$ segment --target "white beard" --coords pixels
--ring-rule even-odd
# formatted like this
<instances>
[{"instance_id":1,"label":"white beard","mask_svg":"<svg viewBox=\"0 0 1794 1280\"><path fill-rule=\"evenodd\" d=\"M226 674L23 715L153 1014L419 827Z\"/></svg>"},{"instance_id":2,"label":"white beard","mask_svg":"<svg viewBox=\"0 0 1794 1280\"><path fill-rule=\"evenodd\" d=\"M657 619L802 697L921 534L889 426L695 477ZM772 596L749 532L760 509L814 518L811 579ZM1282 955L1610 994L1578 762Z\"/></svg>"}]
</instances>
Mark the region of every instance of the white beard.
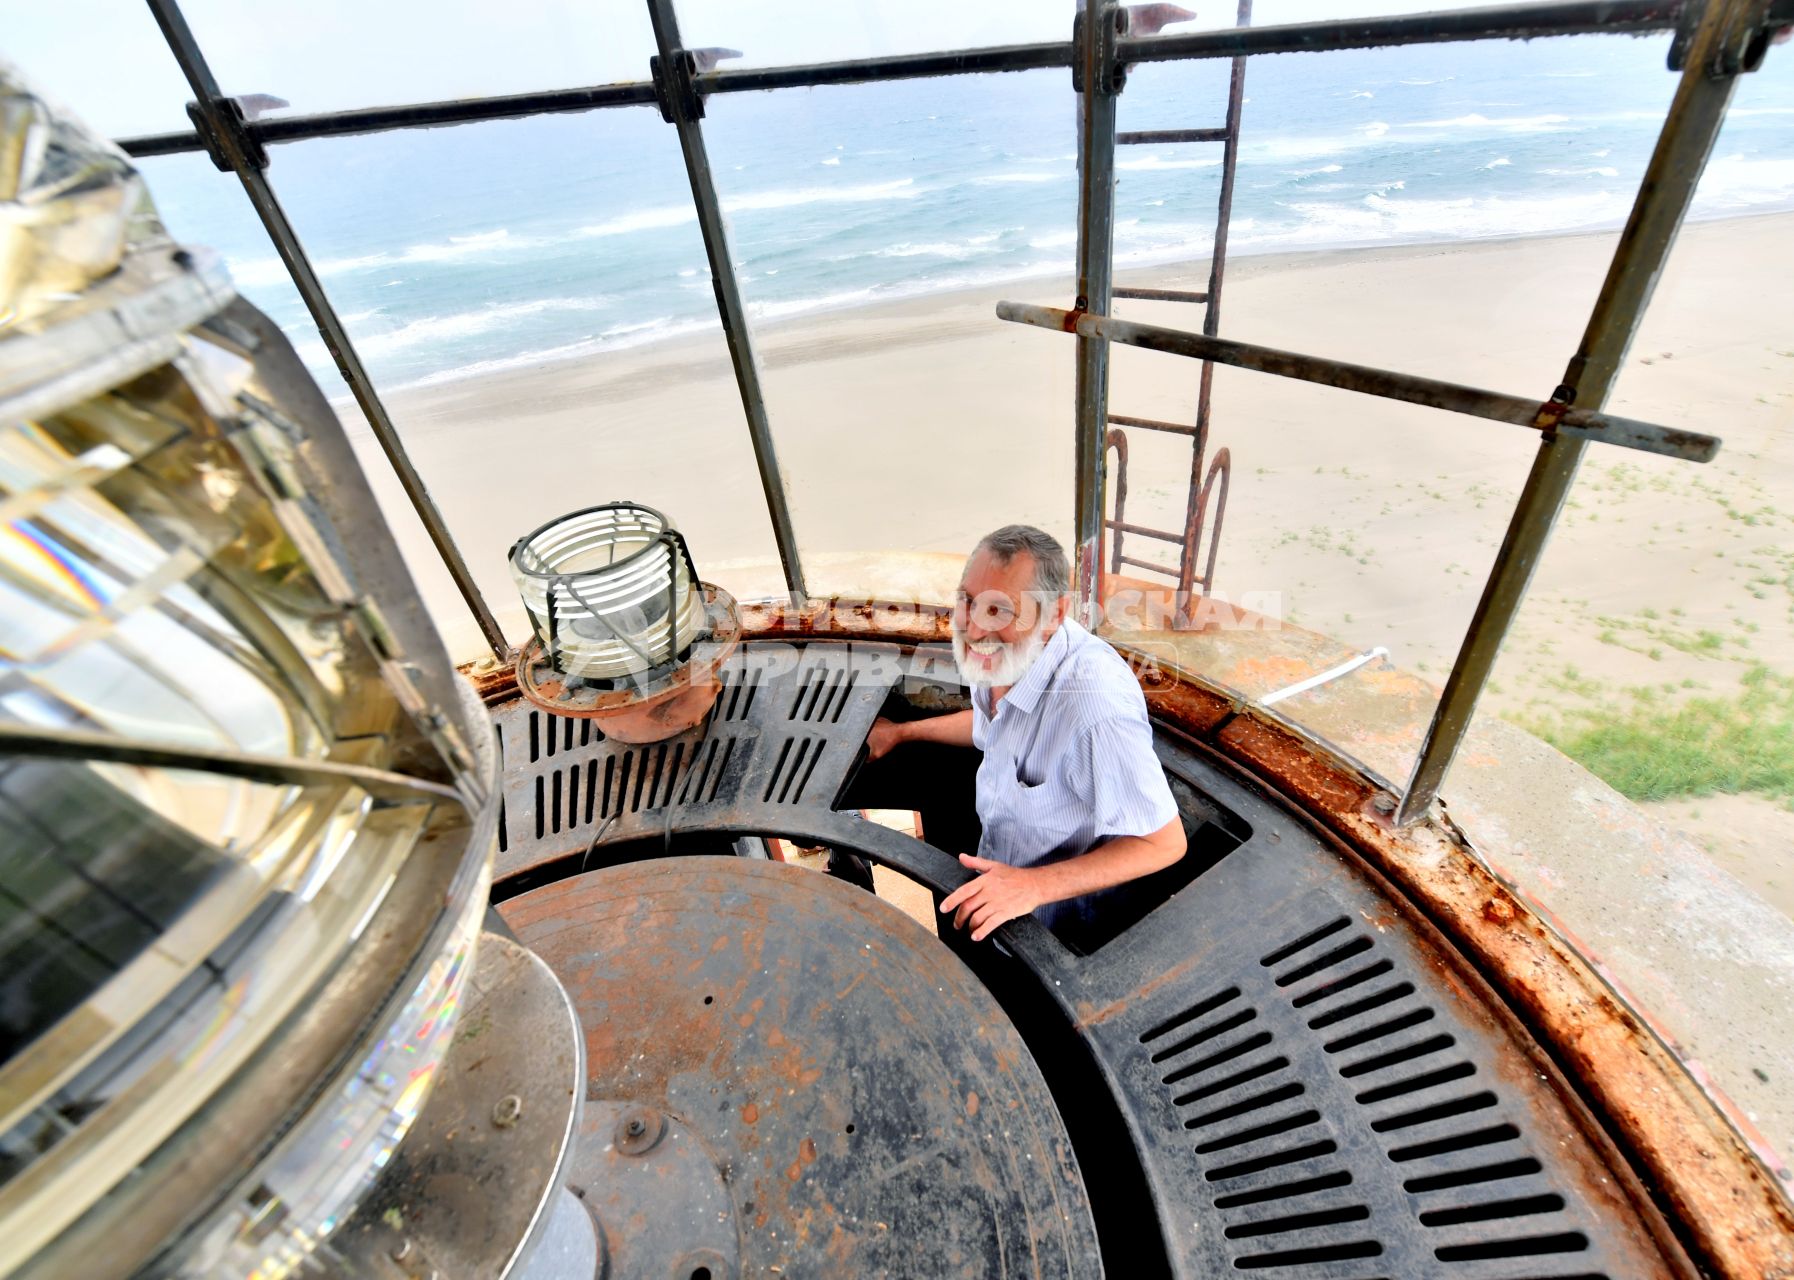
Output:
<instances>
[{"instance_id":1,"label":"white beard","mask_svg":"<svg viewBox=\"0 0 1794 1280\"><path fill-rule=\"evenodd\" d=\"M952 637L954 657L961 676L970 687L1010 687L1020 682L1043 651L1046 642L1038 629L1019 645L1010 645L994 639L987 639L976 644L969 644L962 633L956 629ZM988 667L976 659L980 656L994 656Z\"/></svg>"}]
</instances>

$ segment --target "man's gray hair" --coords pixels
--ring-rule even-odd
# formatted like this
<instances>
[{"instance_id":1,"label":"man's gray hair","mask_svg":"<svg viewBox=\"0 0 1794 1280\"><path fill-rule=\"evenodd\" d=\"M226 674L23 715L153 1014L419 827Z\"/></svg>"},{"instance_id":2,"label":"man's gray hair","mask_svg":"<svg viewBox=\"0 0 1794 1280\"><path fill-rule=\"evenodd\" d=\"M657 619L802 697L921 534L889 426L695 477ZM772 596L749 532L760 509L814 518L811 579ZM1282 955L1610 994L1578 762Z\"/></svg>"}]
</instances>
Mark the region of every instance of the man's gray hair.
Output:
<instances>
[{"instance_id":1,"label":"man's gray hair","mask_svg":"<svg viewBox=\"0 0 1794 1280\"><path fill-rule=\"evenodd\" d=\"M1014 524L1000 528L982 538L973 552L989 551L1005 566L1023 551L1032 557L1035 568L1032 590L1055 598L1068 593L1070 586L1068 561L1062 545L1049 534L1033 526Z\"/></svg>"}]
</instances>

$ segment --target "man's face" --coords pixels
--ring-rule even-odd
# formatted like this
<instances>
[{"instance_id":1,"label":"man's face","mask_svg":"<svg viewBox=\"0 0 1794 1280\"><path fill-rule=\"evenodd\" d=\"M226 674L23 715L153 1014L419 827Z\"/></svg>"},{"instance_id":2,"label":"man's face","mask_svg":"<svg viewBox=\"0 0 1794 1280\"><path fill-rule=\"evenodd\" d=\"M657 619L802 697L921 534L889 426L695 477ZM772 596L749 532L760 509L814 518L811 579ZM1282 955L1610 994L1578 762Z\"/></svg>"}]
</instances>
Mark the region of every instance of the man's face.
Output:
<instances>
[{"instance_id":1,"label":"man's face","mask_svg":"<svg viewBox=\"0 0 1794 1280\"><path fill-rule=\"evenodd\" d=\"M1006 688L1020 680L1065 616L1066 601L1062 598L1043 600L1031 593L1035 577L1035 559L1024 551L1005 564L989 551L978 551L968 563L959 588L953 616L954 654L963 678L971 685Z\"/></svg>"}]
</instances>

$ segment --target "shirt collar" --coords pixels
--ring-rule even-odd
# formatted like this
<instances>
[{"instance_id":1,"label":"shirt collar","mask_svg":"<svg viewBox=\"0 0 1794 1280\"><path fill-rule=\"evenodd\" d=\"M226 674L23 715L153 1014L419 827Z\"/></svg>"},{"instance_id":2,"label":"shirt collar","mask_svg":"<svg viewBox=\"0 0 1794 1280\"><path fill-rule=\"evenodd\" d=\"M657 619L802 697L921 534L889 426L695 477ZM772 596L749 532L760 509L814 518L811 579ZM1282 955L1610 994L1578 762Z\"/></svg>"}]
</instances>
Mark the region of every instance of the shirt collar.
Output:
<instances>
[{"instance_id":1,"label":"shirt collar","mask_svg":"<svg viewBox=\"0 0 1794 1280\"><path fill-rule=\"evenodd\" d=\"M1014 705L1029 715L1035 710L1040 698L1069 654L1075 639L1072 629L1079 625L1071 619L1064 619L1041 653L1020 681L1011 688L999 705Z\"/></svg>"}]
</instances>

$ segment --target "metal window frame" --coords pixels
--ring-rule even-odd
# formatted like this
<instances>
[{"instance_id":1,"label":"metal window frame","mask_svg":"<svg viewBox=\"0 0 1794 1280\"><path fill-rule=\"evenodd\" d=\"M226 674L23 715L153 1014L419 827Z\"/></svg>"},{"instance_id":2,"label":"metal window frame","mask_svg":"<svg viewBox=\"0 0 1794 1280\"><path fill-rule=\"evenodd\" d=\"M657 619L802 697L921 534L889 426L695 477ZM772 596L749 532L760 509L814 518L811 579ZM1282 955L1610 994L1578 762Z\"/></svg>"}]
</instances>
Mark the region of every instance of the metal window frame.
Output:
<instances>
[{"instance_id":1,"label":"metal window frame","mask_svg":"<svg viewBox=\"0 0 1794 1280\"><path fill-rule=\"evenodd\" d=\"M1511 421L1515 398L1197 335L1130 325L1111 319L1116 101L1132 63L1578 34L1638 34L1674 30L1683 77L1582 341L1561 385L1527 422L1544 437L1398 808L1397 823L1415 822L1431 808L1591 437L1616 442L1616 425L1664 443L1673 432L1600 413L1690 203L1738 75L1760 63L1769 24L1794 19L1791 0L1547 0L1466 10L1238 28L1142 38L1127 35L1125 9L1105 2L1079 13L1072 40L765 68L702 70L680 39L674 0L646 0L658 46L649 81L248 121L218 86L175 0L146 0L195 95L194 130L123 139L120 147L138 157L206 150L220 169L236 173L431 539L496 656L510 651L266 177L266 144L655 103L678 134L769 514L793 602L801 605L807 593L784 480L778 465L749 326L700 125L707 96L724 93L1066 67L1081 89L1078 284L1073 312L1027 315L1005 303L1006 317L1077 333L1075 466L1076 588L1085 616L1097 605L1105 485L1103 435L1110 343L1141 340L1205 362L1283 359L1286 367L1247 366L1363 391ZM1682 432L1681 452L1697 455L1717 444Z\"/></svg>"}]
</instances>

